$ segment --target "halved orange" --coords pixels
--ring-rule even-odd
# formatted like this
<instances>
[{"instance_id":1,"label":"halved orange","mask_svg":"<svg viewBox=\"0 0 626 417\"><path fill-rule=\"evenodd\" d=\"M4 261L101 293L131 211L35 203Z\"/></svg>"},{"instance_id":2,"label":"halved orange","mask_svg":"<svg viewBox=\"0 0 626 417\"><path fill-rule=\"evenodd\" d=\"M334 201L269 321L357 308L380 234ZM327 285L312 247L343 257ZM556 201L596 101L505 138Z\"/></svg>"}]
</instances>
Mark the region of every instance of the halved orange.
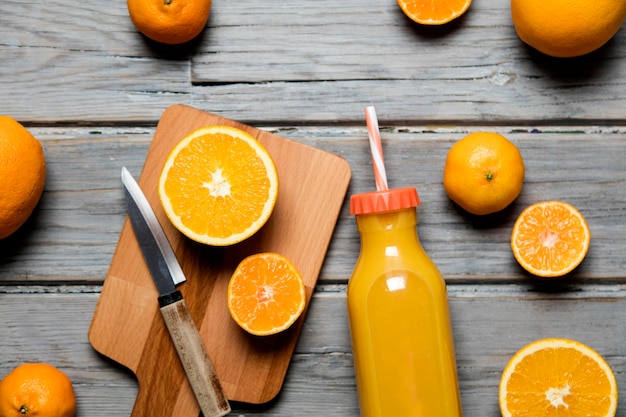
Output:
<instances>
[{"instance_id":1,"label":"halved orange","mask_svg":"<svg viewBox=\"0 0 626 417\"><path fill-rule=\"evenodd\" d=\"M277 198L279 182L275 165L271 156L258 140L242 130L227 126L210 126L198 129L183 138L174 148L166 159L159 181L159 196L166 214L175 227L188 237L198 242L215 246L231 245L242 241L256 233L266 222L273 211Z\"/></svg>"},{"instance_id":2,"label":"halved orange","mask_svg":"<svg viewBox=\"0 0 626 417\"><path fill-rule=\"evenodd\" d=\"M511 242L512 251L519 264L530 273L543 277L556 277L565 275L577 267L584 259L588 251L590 243L590 231L586 220L580 212L573 206L567 203L559 201L547 201L533 204L525 209L519 216L513 227Z\"/></svg>"},{"instance_id":3,"label":"halved orange","mask_svg":"<svg viewBox=\"0 0 626 417\"><path fill-rule=\"evenodd\" d=\"M418 23L426 25L439 25L447 23L459 17L467 11L471 4L471 0L397 0L398 4L404 13L412 20Z\"/></svg>"},{"instance_id":4,"label":"halved orange","mask_svg":"<svg viewBox=\"0 0 626 417\"><path fill-rule=\"evenodd\" d=\"M227 301L228 309L234 321L245 330L253 335L262 336L275 334L287 329L297 320L304 310L306 302L305 287L304 282L299 272L289 259L282 255L270 252L265 252L252 255L246 258L238 265L229 282L227 294Z\"/></svg>"},{"instance_id":5,"label":"halved orange","mask_svg":"<svg viewBox=\"0 0 626 417\"><path fill-rule=\"evenodd\" d=\"M616 414L618 395L618 387L613 371L601 355L588 346L576 341L560 338L540 339L520 349L511 359L504 369L499 386L499 401L502 417L533 417L537 416L550 417L612 417Z\"/></svg>"}]
</instances>

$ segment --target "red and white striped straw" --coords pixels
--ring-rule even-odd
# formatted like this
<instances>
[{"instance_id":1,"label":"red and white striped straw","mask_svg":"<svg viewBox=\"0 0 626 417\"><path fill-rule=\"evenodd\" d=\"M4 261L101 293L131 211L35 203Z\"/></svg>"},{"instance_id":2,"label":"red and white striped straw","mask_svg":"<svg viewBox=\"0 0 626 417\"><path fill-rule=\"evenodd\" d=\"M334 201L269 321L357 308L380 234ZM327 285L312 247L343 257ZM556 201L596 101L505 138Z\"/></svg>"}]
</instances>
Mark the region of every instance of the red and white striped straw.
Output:
<instances>
[{"instance_id":1,"label":"red and white striped straw","mask_svg":"<svg viewBox=\"0 0 626 417\"><path fill-rule=\"evenodd\" d=\"M377 117L375 109L372 105L365 108L366 121L368 130L370 146L372 157L376 185L377 191L381 191L388 190L388 187L386 171L384 163L382 147Z\"/></svg>"}]
</instances>

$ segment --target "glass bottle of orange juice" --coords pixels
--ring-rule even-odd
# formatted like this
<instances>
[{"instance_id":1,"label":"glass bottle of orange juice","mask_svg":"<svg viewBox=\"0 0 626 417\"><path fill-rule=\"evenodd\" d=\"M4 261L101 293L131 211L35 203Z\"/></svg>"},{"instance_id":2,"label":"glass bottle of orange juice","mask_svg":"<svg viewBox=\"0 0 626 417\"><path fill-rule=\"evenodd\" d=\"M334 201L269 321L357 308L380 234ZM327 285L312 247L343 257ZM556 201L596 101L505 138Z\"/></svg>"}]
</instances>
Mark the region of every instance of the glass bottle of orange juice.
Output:
<instances>
[{"instance_id":1,"label":"glass bottle of orange juice","mask_svg":"<svg viewBox=\"0 0 626 417\"><path fill-rule=\"evenodd\" d=\"M382 188L374 192L351 195L350 212L354 214L361 237L360 255L348 285L347 302L358 394L362 417L458 417L462 416L451 324L445 283L438 269L423 249L418 238L416 207L420 204L416 188L386 189L386 176Z\"/></svg>"}]
</instances>

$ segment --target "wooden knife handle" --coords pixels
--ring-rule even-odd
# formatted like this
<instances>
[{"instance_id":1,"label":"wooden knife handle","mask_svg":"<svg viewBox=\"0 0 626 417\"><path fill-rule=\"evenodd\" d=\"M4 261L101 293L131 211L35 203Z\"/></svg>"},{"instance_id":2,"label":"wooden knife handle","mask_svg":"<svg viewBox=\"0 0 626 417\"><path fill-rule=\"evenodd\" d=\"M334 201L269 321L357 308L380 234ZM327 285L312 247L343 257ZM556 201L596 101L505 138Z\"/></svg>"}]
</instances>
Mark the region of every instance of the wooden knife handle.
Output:
<instances>
[{"instance_id":1,"label":"wooden knife handle","mask_svg":"<svg viewBox=\"0 0 626 417\"><path fill-rule=\"evenodd\" d=\"M175 302L170 296L169 301L159 300L161 304L160 310L186 374L204 417L218 417L227 415L231 410L230 406L224 393L212 363L209 357L194 321L183 298L179 296Z\"/></svg>"}]
</instances>

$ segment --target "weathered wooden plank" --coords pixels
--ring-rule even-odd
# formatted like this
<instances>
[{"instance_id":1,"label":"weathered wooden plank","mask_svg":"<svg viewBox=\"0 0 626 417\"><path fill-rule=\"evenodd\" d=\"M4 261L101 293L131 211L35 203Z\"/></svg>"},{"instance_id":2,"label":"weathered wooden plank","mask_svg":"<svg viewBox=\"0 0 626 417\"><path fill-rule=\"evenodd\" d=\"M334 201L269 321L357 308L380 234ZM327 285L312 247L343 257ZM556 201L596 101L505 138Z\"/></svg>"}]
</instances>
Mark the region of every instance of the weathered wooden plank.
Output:
<instances>
[{"instance_id":1,"label":"weathered wooden plank","mask_svg":"<svg viewBox=\"0 0 626 417\"><path fill-rule=\"evenodd\" d=\"M40 0L8 0L0 3L1 112L23 121L43 143L49 170L43 199L30 221L14 236L0 242L0 376L24 361L48 361L65 369L74 381L79 401L78 417L129 415L138 388L131 373L95 353L87 341L87 330L126 214L118 175L122 164L139 174L158 119L169 104L186 103L346 157L354 172L349 194L374 188L362 108L376 104L381 124L387 167L392 186L416 186L421 194L419 237L448 280L463 406L466 417L498 416L497 387L502 368L515 351L532 340L552 336L575 338L599 350L616 372L620 387L626 382L626 353L624 347L626 216L626 133L623 110L626 105L626 32L622 29L606 47L587 57L570 60L549 59L524 46L513 31L508 0L475 0L467 15L452 24L437 28L421 28L408 20L394 2L318 1L290 0L271 5L250 0L214 2L208 27L196 42L181 47L164 47L142 37L131 24L124 2L51 3ZM359 250L359 237L345 202L283 390L273 402L256 408L234 403L234 415L291 416L308 414L358 416L358 409L345 304L345 288ZM487 218L468 216L447 199L440 180L448 146L466 133L478 130L497 130L512 139L524 154L528 173L522 195L508 210ZM593 236L589 256L571 278L541 281L528 276L514 263L508 244L510 229L517 214L530 202L558 198L575 204L588 219ZM626 417L626 408L621 400L617 416Z\"/></svg>"},{"instance_id":2,"label":"weathered wooden plank","mask_svg":"<svg viewBox=\"0 0 626 417\"><path fill-rule=\"evenodd\" d=\"M2 86L2 96L8 98L0 106L0 113L10 115L19 120L53 124L59 122L92 122L119 120L132 121L157 120L161 112L168 106L186 100L191 90L187 79L188 65L184 62L157 62L129 57L112 57L86 52L79 54L66 53L55 50L37 50L33 48L2 49L1 56L3 64L0 68L0 77L7 82ZM4 62L27 63L28 68L7 66Z\"/></svg>"},{"instance_id":3,"label":"weathered wooden plank","mask_svg":"<svg viewBox=\"0 0 626 417\"><path fill-rule=\"evenodd\" d=\"M52 281L57 280L90 281L100 281L104 278L114 251L124 219L125 213L119 185L121 167L126 166L136 172L140 172L154 130L138 128L123 129L115 132L113 139L102 136L102 131L92 129L52 130L32 128L31 131L43 144L47 168L46 186L38 206L29 220L15 235L0 241L0 263L11 266L2 268L2 279L6 281Z\"/></svg>"},{"instance_id":4,"label":"weathered wooden plank","mask_svg":"<svg viewBox=\"0 0 626 417\"><path fill-rule=\"evenodd\" d=\"M497 415L497 387L502 369L513 354L528 342L545 337L567 337L586 343L603 355L616 374L619 386L626 384L626 352L624 345L626 302L626 287L622 284L596 286L568 281L533 281L518 285L449 285L449 292L463 409L466 417ZM134 376L110 361L96 354L87 342L86 333L98 296L97 288L82 287L75 294L71 288L61 289L57 295L44 287L41 293L31 292L33 287L4 287L0 295L0 331L7 336L0 339L0 348L3 353L0 363L0 376L22 362L45 361L55 364L68 373L74 382L79 404L77 417L93 417L130 414L137 390ZM234 413L241 416L254 415L288 416L309 414L358 416L358 409L345 304L345 285L333 287L329 286L314 295L298 345L281 392L275 400L263 406L253 407L243 404L233 404ZM626 416L626 410L621 403L617 416Z\"/></svg>"},{"instance_id":5,"label":"weathered wooden plank","mask_svg":"<svg viewBox=\"0 0 626 417\"><path fill-rule=\"evenodd\" d=\"M188 100L190 89L188 46L173 50L148 41L136 31L128 15L125 2L109 3L87 1L75 3L53 3L42 1L11 0L0 4L0 76L2 80L0 114L8 114L18 119L42 123L73 122L79 123L117 120L134 121L157 120L161 112L169 105Z\"/></svg>"},{"instance_id":6,"label":"weathered wooden plank","mask_svg":"<svg viewBox=\"0 0 626 417\"><path fill-rule=\"evenodd\" d=\"M620 31L615 39L595 54L575 60L547 59L525 47L514 32L507 0L475 0L469 12L457 22L441 28L421 28L407 19L394 2L342 2L293 0L270 6L252 0L215 2L207 29L193 44L168 48L147 40L133 28L124 2L109 4L90 0L77 4L14 0L0 4L0 51L3 100L0 104L0 114L9 114L23 121L52 124L57 123L156 122L165 107L175 103L189 104L245 122L278 123L353 123L362 119L362 107L368 104L386 106L394 123L500 123L536 120L561 122L606 120L610 123L622 123L625 85L626 32Z\"/></svg>"},{"instance_id":7,"label":"weathered wooden plank","mask_svg":"<svg viewBox=\"0 0 626 417\"><path fill-rule=\"evenodd\" d=\"M565 200L577 206L587 218L592 232L592 244L587 258L573 276L581 278L623 278L626 265L623 255L626 244L626 160L626 131L620 128L573 127L560 129L537 127L524 129L514 128L469 127L454 129L432 129L425 127L386 128L382 112L384 152L391 186L416 186L421 198L419 233L423 244L448 280L502 280L528 277L514 261L509 248L510 231L516 217L527 204L549 199ZM14 236L0 242L0 281L50 281L59 280L100 282L106 274L125 215L122 190L119 184L119 170L124 165L139 175L154 130L150 128L114 129L53 129L33 128L32 132L42 140L48 163L48 179L42 200L32 219ZM450 146L467 132L475 130L496 130L505 134L518 145L525 159L527 171L525 186L519 199L509 208L497 215L480 218L467 215L448 199L442 187L442 172L446 154ZM369 191L374 188L366 129L362 127L268 128L278 134L340 155L348 160L354 172L348 194ZM320 277L321 282L345 282L350 275L359 251L359 236L345 201Z\"/></svg>"},{"instance_id":8,"label":"weathered wooden plank","mask_svg":"<svg viewBox=\"0 0 626 417\"><path fill-rule=\"evenodd\" d=\"M192 56L194 82L204 83L288 81L389 80L405 80L428 81L486 79L500 86L512 80L518 71L510 68L519 65L532 73L520 74L528 77L535 71L531 55L516 35L510 12L510 2L506 0L475 0L466 14L451 25L436 27L426 27L415 24L406 17L395 2L375 2L364 4L355 0L347 0L339 4L328 0L311 3L291 0L269 8L260 3L223 2L215 3L210 27L196 54ZM624 55L617 50L619 45L610 45L595 60ZM568 77L591 75L594 70L587 67L580 73L569 63ZM554 68L567 69L556 64ZM620 73L624 74L617 66L613 66Z\"/></svg>"},{"instance_id":9,"label":"weathered wooden plank","mask_svg":"<svg viewBox=\"0 0 626 417\"><path fill-rule=\"evenodd\" d=\"M296 1L284 2L269 9L262 3L223 2L214 4L214 14L207 38L192 57L193 104L225 113L230 117L248 120L262 108L270 110L253 121L278 121L286 118L303 122L354 121L361 117L361 108L368 103L387 106L392 119L400 123L432 120L441 122L467 120L496 122L507 119L522 122L529 119L554 120L623 119L621 92L626 81L626 72L620 63L626 55L623 47L626 35L622 31L602 51L573 61L549 59L527 48L516 35L511 19L509 0L475 0L466 15L454 24L440 28L425 28L408 21L395 2L374 2L365 4L356 0L347 0L338 5L327 0L306 4Z\"/></svg>"}]
</instances>

